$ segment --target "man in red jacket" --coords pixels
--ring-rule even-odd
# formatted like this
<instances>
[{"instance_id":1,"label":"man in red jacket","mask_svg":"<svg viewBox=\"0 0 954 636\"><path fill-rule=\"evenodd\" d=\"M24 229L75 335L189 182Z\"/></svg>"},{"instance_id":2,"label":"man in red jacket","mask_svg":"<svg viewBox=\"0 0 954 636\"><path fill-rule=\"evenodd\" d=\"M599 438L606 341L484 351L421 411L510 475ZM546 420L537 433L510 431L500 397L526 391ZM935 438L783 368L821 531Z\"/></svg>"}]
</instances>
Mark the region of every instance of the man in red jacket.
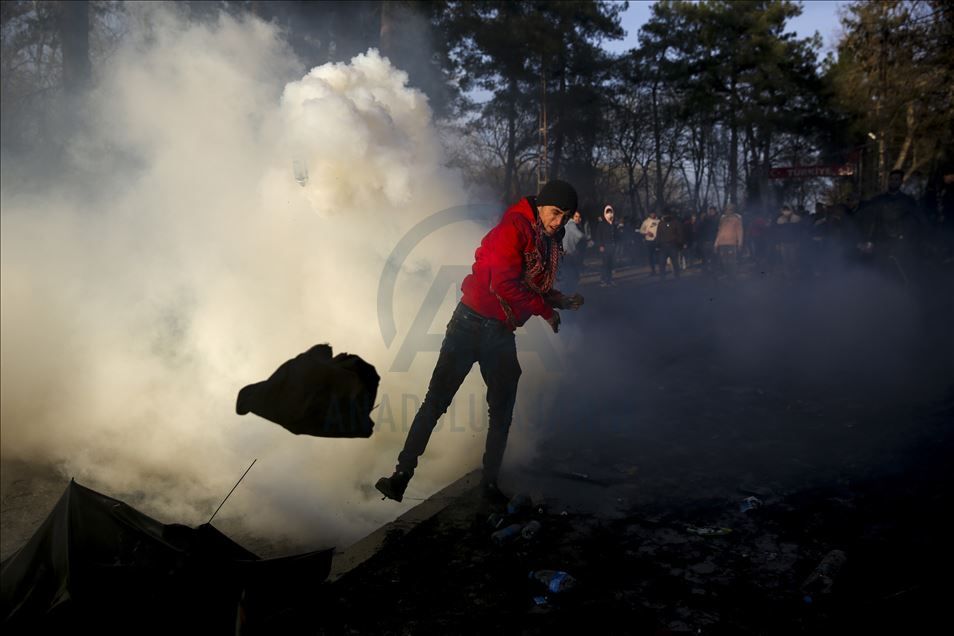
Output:
<instances>
[{"instance_id":1,"label":"man in red jacket","mask_svg":"<svg viewBox=\"0 0 954 636\"><path fill-rule=\"evenodd\" d=\"M489 424L483 463L482 487L487 495L499 494L496 483L506 445L521 372L516 353L514 330L534 315L541 316L556 334L560 324L558 309L578 310L584 301L580 295L566 296L553 288L562 251L563 225L577 209L577 195L571 184L557 180L546 183L537 197L526 197L506 211L500 223L485 236L476 252L472 272L462 282L463 296L449 323L425 398L413 421L393 476L380 478L375 487L386 497L400 502L439 417L446 412L454 396L475 362L479 364L482 376L488 388Z\"/></svg>"}]
</instances>

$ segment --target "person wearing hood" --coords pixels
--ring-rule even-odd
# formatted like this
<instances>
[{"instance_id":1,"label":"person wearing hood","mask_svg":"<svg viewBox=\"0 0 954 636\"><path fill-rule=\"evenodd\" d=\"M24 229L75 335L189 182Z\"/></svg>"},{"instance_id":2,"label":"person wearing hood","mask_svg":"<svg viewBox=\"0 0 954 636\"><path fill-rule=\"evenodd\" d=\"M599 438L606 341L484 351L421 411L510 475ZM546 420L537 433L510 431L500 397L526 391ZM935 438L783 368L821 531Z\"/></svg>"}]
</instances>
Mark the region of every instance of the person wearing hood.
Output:
<instances>
[{"instance_id":1,"label":"person wearing hood","mask_svg":"<svg viewBox=\"0 0 954 636\"><path fill-rule=\"evenodd\" d=\"M647 252L651 275L656 275L657 250L656 235L657 229L660 221L656 212L651 211L640 227L639 232L643 237Z\"/></svg>"},{"instance_id":2,"label":"person wearing hood","mask_svg":"<svg viewBox=\"0 0 954 636\"><path fill-rule=\"evenodd\" d=\"M675 278L679 278L681 272L680 253L685 243L682 223L666 210L657 228L657 241L659 248L659 262L662 278L665 278L667 271L667 260L671 261Z\"/></svg>"},{"instance_id":3,"label":"person wearing hood","mask_svg":"<svg viewBox=\"0 0 954 636\"><path fill-rule=\"evenodd\" d=\"M613 270L615 263L616 246L619 236L619 231L615 223L615 213L611 205L605 205L601 219L597 226L595 236L595 243L602 258L601 279L600 287L605 287L615 285L613 281Z\"/></svg>"},{"instance_id":4,"label":"person wearing hood","mask_svg":"<svg viewBox=\"0 0 954 636\"><path fill-rule=\"evenodd\" d=\"M514 331L534 316L541 316L556 334L561 323L558 309L577 310L584 302L579 293L567 297L554 287L561 256L565 223L577 208L577 192L568 182L555 180L546 183L538 195L525 197L506 211L502 219L482 240L476 251L472 272L462 282L462 297L449 323L425 397L412 423L393 475L379 479L375 486L385 497L400 502L439 418L444 414L474 363L478 363L487 388L489 422L483 461L482 491L486 496L500 497L497 481L509 433L521 369L517 359Z\"/></svg>"}]
</instances>

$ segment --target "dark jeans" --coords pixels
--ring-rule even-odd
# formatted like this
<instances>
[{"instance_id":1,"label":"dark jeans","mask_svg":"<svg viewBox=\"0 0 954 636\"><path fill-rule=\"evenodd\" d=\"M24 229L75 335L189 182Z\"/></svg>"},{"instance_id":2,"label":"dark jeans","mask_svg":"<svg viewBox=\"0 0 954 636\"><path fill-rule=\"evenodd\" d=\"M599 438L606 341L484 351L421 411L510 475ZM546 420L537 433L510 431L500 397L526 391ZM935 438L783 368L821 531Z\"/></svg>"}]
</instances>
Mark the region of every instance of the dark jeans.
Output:
<instances>
[{"instance_id":1,"label":"dark jeans","mask_svg":"<svg viewBox=\"0 0 954 636\"><path fill-rule=\"evenodd\" d=\"M605 283L612 283L612 274L615 262L615 245L606 245L602 254L602 258L601 281Z\"/></svg>"},{"instance_id":2,"label":"dark jeans","mask_svg":"<svg viewBox=\"0 0 954 636\"><path fill-rule=\"evenodd\" d=\"M475 362L479 363L481 374L488 388L489 425L483 462L485 479L496 480L502 461L510 428L521 370L517 359L514 334L503 322L483 317L460 302L448 324L437 362L424 400L412 423L403 449L399 455L397 469L413 475L419 457L424 451L437 421L447 410L454 396Z\"/></svg>"},{"instance_id":3,"label":"dark jeans","mask_svg":"<svg viewBox=\"0 0 954 636\"><path fill-rule=\"evenodd\" d=\"M663 278L665 277L667 269L667 258L671 259L673 267L673 271L676 278L678 278L681 272L680 257L680 249L674 245L661 245L659 248L659 264Z\"/></svg>"},{"instance_id":4,"label":"dark jeans","mask_svg":"<svg viewBox=\"0 0 954 636\"><path fill-rule=\"evenodd\" d=\"M652 273L656 273L657 263L657 247L655 241L644 241L647 250L649 265Z\"/></svg>"},{"instance_id":5,"label":"dark jeans","mask_svg":"<svg viewBox=\"0 0 954 636\"><path fill-rule=\"evenodd\" d=\"M699 251L703 269L711 272L715 270L715 250L712 241L705 241L699 246Z\"/></svg>"},{"instance_id":6,"label":"dark jeans","mask_svg":"<svg viewBox=\"0 0 954 636\"><path fill-rule=\"evenodd\" d=\"M738 261L738 251L736 246L719 246L717 249L723 270L729 279L733 280L737 277Z\"/></svg>"}]
</instances>

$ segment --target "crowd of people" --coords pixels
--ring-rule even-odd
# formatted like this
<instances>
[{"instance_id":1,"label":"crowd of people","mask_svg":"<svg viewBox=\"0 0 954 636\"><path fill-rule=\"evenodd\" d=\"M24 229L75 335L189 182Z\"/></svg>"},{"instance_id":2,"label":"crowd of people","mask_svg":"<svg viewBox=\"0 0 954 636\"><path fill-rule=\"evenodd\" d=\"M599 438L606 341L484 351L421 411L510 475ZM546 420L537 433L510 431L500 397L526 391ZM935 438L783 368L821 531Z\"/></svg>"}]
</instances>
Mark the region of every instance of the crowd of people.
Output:
<instances>
[{"instance_id":1,"label":"crowd of people","mask_svg":"<svg viewBox=\"0 0 954 636\"><path fill-rule=\"evenodd\" d=\"M684 269L697 268L719 279L735 280L742 262L753 264L759 272L791 280L829 275L841 268L855 264L878 268L907 283L926 262L950 263L954 254L954 220L946 215L943 205L928 211L920 201L902 188L903 174L900 170L891 172L886 192L853 206L842 202L834 205L817 204L813 211L783 203L774 215L760 209L750 209L743 215L729 202L720 213L712 204L700 213L678 215L671 209L653 210L636 225L619 219L611 205L606 205L596 223L587 223L578 211L568 223L563 241L565 254L561 277L572 285L578 281L591 254L598 257L601 287L614 286L613 273L617 266L647 264L650 276L679 278Z\"/></svg>"}]
</instances>

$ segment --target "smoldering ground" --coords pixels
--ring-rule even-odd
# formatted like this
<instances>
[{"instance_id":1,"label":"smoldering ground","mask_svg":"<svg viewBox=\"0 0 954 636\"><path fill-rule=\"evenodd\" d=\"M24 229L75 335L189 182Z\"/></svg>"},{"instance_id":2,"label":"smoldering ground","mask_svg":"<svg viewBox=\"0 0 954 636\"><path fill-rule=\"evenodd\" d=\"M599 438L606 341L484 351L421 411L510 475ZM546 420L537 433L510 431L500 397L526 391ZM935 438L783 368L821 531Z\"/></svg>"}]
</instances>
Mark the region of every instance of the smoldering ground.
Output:
<instances>
[{"instance_id":1,"label":"smoldering ground","mask_svg":"<svg viewBox=\"0 0 954 636\"><path fill-rule=\"evenodd\" d=\"M628 504L663 506L715 498L730 502L744 485L789 492L887 474L915 461L910 451L939 430L918 423L954 396L954 339L948 326L954 313L944 279L910 288L863 265L828 272L824 278L787 282L753 269L734 287L714 283L703 276L591 291L584 310L577 318L581 336L569 355L569 374L553 391L559 395L541 440L537 469L580 473L614 482L628 482ZM539 485L567 501L591 509L618 508L590 484L550 480Z\"/></svg>"},{"instance_id":2,"label":"smoldering ground","mask_svg":"<svg viewBox=\"0 0 954 636\"><path fill-rule=\"evenodd\" d=\"M547 386L556 399L537 434L539 454L526 470L507 465L500 485L542 496L543 507L506 521L541 523L533 537L495 546L487 513L497 508L478 497L461 497L328 588L320 633L400 631L412 623L419 632L459 631L464 624L481 632L586 633L597 619L631 633L781 634L926 633L942 621L951 550L945 515L951 504L954 393L951 389L951 298L941 286L910 289L864 267L790 283L745 266L744 278L732 289L695 275L664 282L624 268L614 289L583 285L586 302L581 313L565 316L574 347L569 348L566 377ZM847 559L828 593L803 589L815 567L835 549ZM573 593L548 594L526 576L539 568L566 570L578 583ZM729 528L725 536L697 536L699 528ZM314 625L314 608L298 613L301 627ZM744 511L739 504L754 494L762 506Z\"/></svg>"},{"instance_id":3,"label":"smoldering ground","mask_svg":"<svg viewBox=\"0 0 954 636\"><path fill-rule=\"evenodd\" d=\"M253 457L259 462L218 518L220 523L307 546L347 543L405 509L371 496L369 484L391 470L412 410L368 440L296 438L264 420L234 415L234 398L240 386L266 378L281 362L320 341L362 356L382 372L381 394L422 396L436 353L421 352L406 372L387 373L394 352L385 346L376 320L378 281L389 253L400 236L426 216L463 200L462 184L442 166L441 146L425 96L406 85L406 76L374 51L308 71L298 63L276 27L251 17L189 22L166 4L129 5L127 32L116 52L98 68L94 89L57 123L72 133L55 152L4 156L2 190L2 457L55 465L61 474L121 497L168 522L202 523ZM465 265L486 227L464 222L422 241L402 270L393 310L400 334L416 315L436 269L445 264ZM423 496L477 465L482 448L468 436L436 435L413 489ZM461 392L483 396L476 372ZM441 309L449 315L454 295L448 290Z\"/></svg>"}]
</instances>

